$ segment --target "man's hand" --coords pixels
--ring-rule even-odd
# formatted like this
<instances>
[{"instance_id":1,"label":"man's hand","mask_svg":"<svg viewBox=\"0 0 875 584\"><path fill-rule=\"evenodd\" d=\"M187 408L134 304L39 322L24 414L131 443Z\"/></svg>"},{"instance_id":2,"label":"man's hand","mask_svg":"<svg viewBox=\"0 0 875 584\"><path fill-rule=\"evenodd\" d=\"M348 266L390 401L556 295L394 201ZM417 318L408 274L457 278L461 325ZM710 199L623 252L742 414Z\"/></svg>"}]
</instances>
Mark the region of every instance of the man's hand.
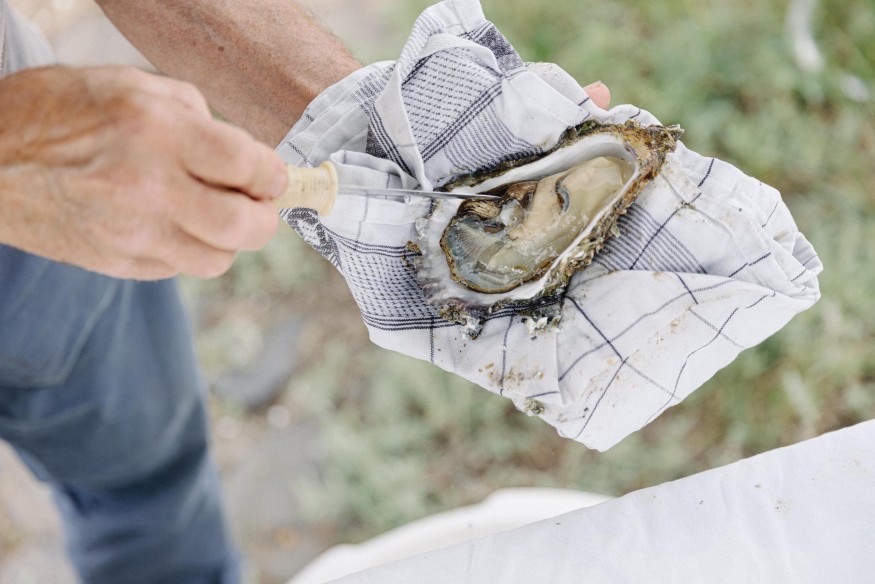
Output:
<instances>
[{"instance_id":1,"label":"man's hand","mask_svg":"<svg viewBox=\"0 0 875 584\"><path fill-rule=\"evenodd\" d=\"M286 179L283 162L271 149L242 130L212 119L202 95L191 85L126 68L114 67L87 69L49 68L24 71L0 81L0 242L58 261L117 277L143 279L159 279L182 273L203 277L217 276L229 268L237 251L257 249L268 243L277 226L277 211L269 200L283 193Z\"/></svg>"}]
</instances>

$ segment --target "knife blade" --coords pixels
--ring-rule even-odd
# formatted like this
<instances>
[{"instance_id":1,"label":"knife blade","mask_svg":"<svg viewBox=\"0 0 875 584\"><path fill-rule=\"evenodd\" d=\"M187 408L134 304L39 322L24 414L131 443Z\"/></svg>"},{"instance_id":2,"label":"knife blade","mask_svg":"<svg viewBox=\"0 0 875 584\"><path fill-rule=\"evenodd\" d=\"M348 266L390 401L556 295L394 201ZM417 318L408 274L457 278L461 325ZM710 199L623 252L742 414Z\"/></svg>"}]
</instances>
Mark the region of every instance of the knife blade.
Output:
<instances>
[{"instance_id":1,"label":"knife blade","mask_svg":"<svg viewBox=\"0 0 875 584\"><path fill-rule=\"evenodd\" d=\"M287 188L282 196L274 200L275 205L280 208L302 207L316 210L321 215L327 215L334 207L337 196L361 196L392 199L410 197L437 199L498 199L496 195L450 193L431 191L364 187L346 184L340 184L335 167L331 162L325 161L317 168L304 168L287 165L288 183Z\"/></svg>"},{"instance_id":2,"label":"knife blade","mask_svg":"<svg viewBox=\"0 0 875 584\"><path fill-rule=\"evenodd\" d=\"M452 193L433 191L404 189L382 188L363 187L341 183L338 187L337 194L347 196L361 196L381 198L413 197L435 199L486 200L491 200L501 198L497 195L481 194Z\"/></svg>"}]
</instances>

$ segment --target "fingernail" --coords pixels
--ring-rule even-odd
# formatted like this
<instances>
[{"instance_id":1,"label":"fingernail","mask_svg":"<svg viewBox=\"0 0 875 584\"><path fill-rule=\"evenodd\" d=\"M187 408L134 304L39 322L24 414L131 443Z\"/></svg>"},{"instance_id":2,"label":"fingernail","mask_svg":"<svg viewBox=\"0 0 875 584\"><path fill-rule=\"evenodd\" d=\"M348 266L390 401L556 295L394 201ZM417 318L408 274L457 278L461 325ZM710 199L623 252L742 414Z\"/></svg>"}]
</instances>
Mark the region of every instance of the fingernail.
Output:
<instances>
[{"instance_id":1,"label":"fingernail","mask_svg":"<svg viewBox=\"0 0 875 584\"><path fill-rule=\"evenodd\" d=\"M604 86L604 83L600 80L597 81L592 83L586 86L585 89L595 88L600 86Z\"/></svg>"},{"instance_id":2,"label":"fingernail","mask_svg":"<svg viewBox=\"0 0 875 584\"><path fill-rule=\"evenodd\" d=\"M283 195L287 185L288 177L284 169L283 171L277 174L268 191L267 194L271 199L279 198Z\"/></svg>"}]
</instances>

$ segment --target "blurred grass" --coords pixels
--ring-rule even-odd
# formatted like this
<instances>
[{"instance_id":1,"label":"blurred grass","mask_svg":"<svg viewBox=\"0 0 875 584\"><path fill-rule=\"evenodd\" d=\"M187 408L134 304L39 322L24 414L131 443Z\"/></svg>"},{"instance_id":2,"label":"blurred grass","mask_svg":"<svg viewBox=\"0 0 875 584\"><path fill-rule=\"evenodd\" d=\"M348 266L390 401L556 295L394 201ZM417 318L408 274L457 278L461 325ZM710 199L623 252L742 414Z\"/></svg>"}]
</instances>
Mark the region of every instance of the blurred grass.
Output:
<instances>
[{"instance_id":1,"label":"blurred grass","mask_svg":"<svg viewBox=\"0 0 875 584\"><path fill-rule=\"evenodd\" d=\"M683 403L605 454L599 454L557 437L545 423L516 412L509 403L431 366L372 347L361 337L332 339L324 344L288 389L298 404L323 422L329 457L322 484L297 485L315 520L339 524L345 539L363 538L434 511L478 500L496 488L515 485L553 485L618 494L710 468L875 416L875 312L870 308L875 291L875 171L875 101L855 102L842 91L845 74L855 75L875 93L875 9L870 0L824 0L818 13L816 35L828 65L821 74L804 73L795 64L785 30L786 2L672 0L658 3L632 0L581 3L576 1L484 0L484 10L526 59L557 62L583 83L601 78L613 90L613 104L633 103L651 111L664 122L683 125L687 145L704 155L722 158L781 190L802 231L814 243L826 267L821 277L823 300L771 339L748 351ZM301 291L300 282L316 279L324 284L327 266L301 245L285 242L271 245L265 259L247 259L216 285L226 295L261 293L271 285L287 295L321 295L320 284ZM396 56L415 16L428 4L419 0L387 6L384 16L398 33L380 46L355 47L365 59Z\"/></svg>"}]
</instances>

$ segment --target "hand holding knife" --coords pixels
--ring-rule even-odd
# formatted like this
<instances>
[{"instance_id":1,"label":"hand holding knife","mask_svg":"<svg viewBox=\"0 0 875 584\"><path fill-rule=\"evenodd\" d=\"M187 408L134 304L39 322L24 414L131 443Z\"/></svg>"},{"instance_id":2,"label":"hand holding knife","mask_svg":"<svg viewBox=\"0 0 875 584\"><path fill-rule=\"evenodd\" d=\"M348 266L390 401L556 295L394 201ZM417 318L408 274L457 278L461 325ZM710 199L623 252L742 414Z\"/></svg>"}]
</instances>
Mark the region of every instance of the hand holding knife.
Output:
<instances>
[{"instance_id":1,"label":"hand holding knife","mask_svg":"<svg viewBox=\"0 0 875 584\"><path fill-rule=\"evenodd\" d=\"M402 198L410 196L435 199L498 199L496 195L472 194L456 194L432 191L364 187L340 183L334 165L329 161L325 161L319 167L305 168L289 165L287 169L288 177L288 185L284 194L273 202L280 208L303 207L316 210L320 215L327 215L334 208L336 197L350 195L380 198Z\"/></svg>"}]
</instances>

